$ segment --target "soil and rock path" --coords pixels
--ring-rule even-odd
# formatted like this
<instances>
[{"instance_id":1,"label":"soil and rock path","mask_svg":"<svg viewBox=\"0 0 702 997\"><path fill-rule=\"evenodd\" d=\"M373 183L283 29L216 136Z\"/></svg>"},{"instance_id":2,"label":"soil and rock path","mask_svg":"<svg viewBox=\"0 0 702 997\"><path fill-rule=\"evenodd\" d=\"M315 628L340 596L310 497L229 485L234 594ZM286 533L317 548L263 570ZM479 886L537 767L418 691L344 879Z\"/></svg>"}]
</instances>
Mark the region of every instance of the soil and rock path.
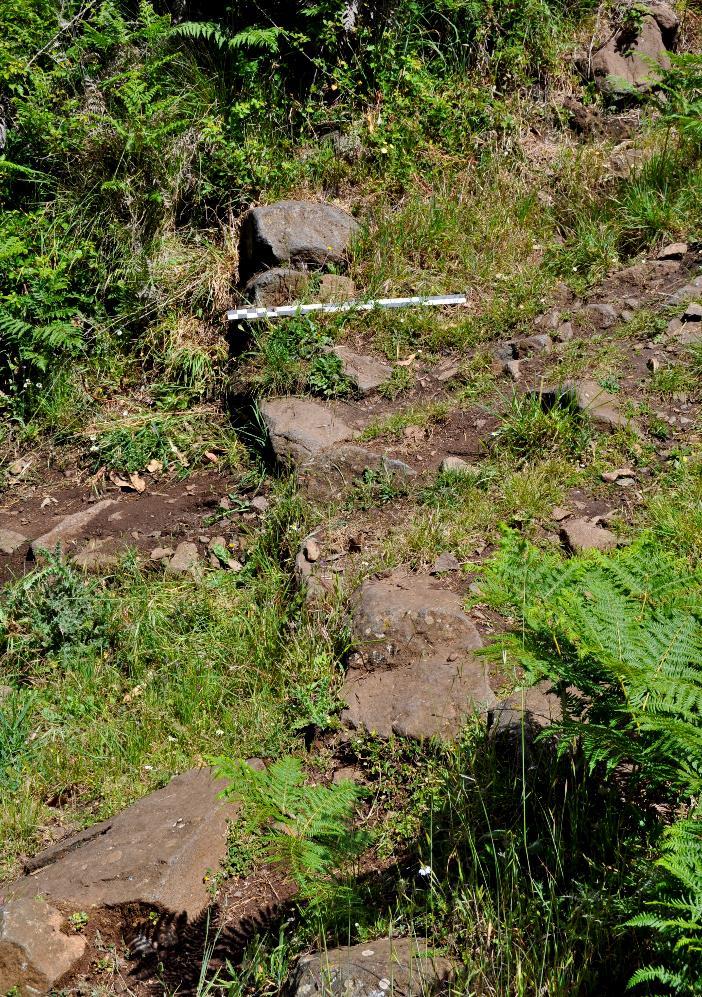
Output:
<instances>
[{"instance_id":1,"label":"soil and rock path","mask_svg":"<svg viewBox=\"0 0 702 997\"><path fill-rule=\"evenodd\" d=\"M339 690L341 732L312 744L328 761L322 777L328 783L354 769L352 738L360 732L382 739L453 739L474 715L499 734L542 727L559 715L560 704L546 685L523 689L480 652L504 622L482 605L474 570L492 551L495 537L484 536L468 558L448 548L428 562L399 550L383 565L382 544L412 512L416 496L440 475L479 476L499 448L504 412L512 397L536 399L538 406L564 406L583 414L596 437L624 439L631 461L566 489L562 504L543 511L535 534L569 553L614 549L625 537L661 467L700 438L700 391L651 392L652 379L663 369L686 362L691 348L702 347L702 247L677 243L610 275L582 299L561 285L525 335L426 358L419 352L393 364L362 337L330 347L354 393L334 400L288 393L260 399L259 413L268 436L269 465L259 485L243 487L237 475L219 470L217 459L179 479L157 466L127 476L54 469L32 452L10 463L0 516L0 582L19 578L55 549L80 569L106 577L129 555L149 570L198 582L208 570L242 571L250 544L272 510L274 476L291 472L304 499L324 510L318 530L303 539L289 570L305 597L306 611L323 619L334 597L345 603L352 640ZM0 887L0 991L28 995L94 992L97 986L110 993L197 992L202 955L209 944L212 970L236 961L255 932L287 916L294 889L282 873L267 866L247 878L224 877L230 824L237 821L238 809L218 796L223 784L204 766L183 773L116 816L65 837L25 860L21 874ZM346 299L356 293L348 277L321 269L341 267L358 223L338 207L315 202L287 201L249 211L241 224L240 275L243 291L255 305L276 305L314 294L322 300ZM383 939L302 957L290 992L296 996L437 993L455 968L423 939ZM613 75L642 90L653 85L651 59L664 68L679 27L666 4L654 3L635 44L623 56L614 41L601 46L589 70L599 88L611 91ZM471 360L487 354L488 391L471 397ZM402 363L412 384L394 396L383 390ZM617 378L598 374L598 356L616 351ZM358 502L359 491L385 488L382 501Z\"/></svg>"},{"instance_id":2,"label":"soil and rock path","mask_svg":"<svg viewBox=\"0 0 702 997\"><path fill-rule=\"evenodd\" d=\"M25 862L25 876L5 886L0 945L0 979L29 995L65 985L68 980L94 978L104 947L119 946L150 909L160 912L162 934L175 915L196 926L212 904L205 883L215 875L226 850L227 822L237 815L215 798L218 787L207 770L193 770L108 821L64 840ZM508 683L477 654L495 621L464 607L471 575L450 552L427 571L394 570L360 580L350 600L353 647L340 695L346 705L340 719L351 732L362 729L381 737L453 737L471 713L484 714L497 729L518 725L526 714L539 727L558 714L558 704L545 688L512 694ZM629 432L636 441L652 443L651 459L663 463L676 444L689 444L698 424L698 400L682 396L663 401L655 415L669 427L665 441L652 439L635 403L645 397L646 378L702 337L700 254L692 247L677 247L611 276L583 302L569 296L535 321L533 335L492 346L498 398L517 377L517 393L536 392L547 401L555 391L589 414L598 433ZM216 470L196 472L181 481L145 473L141 492L106 480L99 492L90 477L45 475L29 460L16 462L0 521L3 577L19 574L55 545L84 569L107 573L127 547L157 570L197 572L210 564L213 542L223 540L235 567L246 559L245 536L258 528L270 505L263 490L251 494L238 510L226 509L236 482ZM260 405L276 461L296 471L300 488L315 501L339 500L369 467L409 484L431 481L440 469L471 473L486 459L499 417L494 404L458 404L450 389L466 358L448 355L419 389L418 396L448 403L447 412L427 426L408 426L397 436L363 439L368 426L418 399L389 404L368 384L357 401L327 401L302 397L274 397ZM573 490L565 507L552 510L553 530L567 550L608 549L621 541L608 527L612 514L631 516L645 469L622 468L605 474L608 499ZM295 565L299 584L306 588L311 607L322 604L343 577L358 578L362 552L356 539L343 551L330 552L324 530L303 543ZM598 344L602 332L617 327L621 356L618 390L611 393L591 377L554 381L554 360L573 338ZM234 939L282 903L291 888L268 873L218 897L219 927ZM342 971L359 980L385 978L372 962L386 941L338 954ZM666 330L652 339L642 332L626 333L643 309L666 316ZM321 992L314 958L301 962L298 994ZM134 966L124 955L117 957L118 975L132 993L152 984L132 977ZM390 528L397 511L391 502L372 511L376 536ZM79 909L90 913L91 931L82 932L70 918ZM353 365L381 372L380 361L354 354ZM420 959L427 972L448 973L449 966ZM325 533L333 535L333 516Z\"/></svg>"}]
</instances>

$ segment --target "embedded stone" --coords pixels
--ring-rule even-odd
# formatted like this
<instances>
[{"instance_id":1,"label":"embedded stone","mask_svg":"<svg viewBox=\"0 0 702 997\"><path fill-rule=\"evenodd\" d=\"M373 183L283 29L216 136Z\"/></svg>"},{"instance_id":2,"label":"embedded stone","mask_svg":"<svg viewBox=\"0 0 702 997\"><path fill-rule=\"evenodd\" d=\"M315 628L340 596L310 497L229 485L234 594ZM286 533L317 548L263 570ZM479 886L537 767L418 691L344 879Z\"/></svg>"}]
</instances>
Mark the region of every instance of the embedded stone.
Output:
<instances>
[{"instance_id":1,"label":"embedded stone","mask_svg":"<svg viewBox=\"0 0 702 997\"><path fill-rule=\"evenodd\" d=\"M434 955L424 937L410 938L384 938L366 941L354 946L330 949L304 956L300 960L294 985L294 997L391 997L418 997L437 992L439 987L450 979L454 971L454 964L445 957Z\"/></svg>"},{"instance_id":2,"label":"embedded stone","mask_svg":"<svg viewBox=\"0 0 702 997\"><path fill-rule=\"evenodd\" d=\"M106 510L116 504L115 500L105 499L88 505L75 513L65 516L50 530L33 541L30 549L35 558L42 550L53 551L57 544L62 549L85 533L87 527L91 525L102 516Z\"/></svg>"},{"instance_id":3,"label":"embedded stone","mask_svg":"<svg viewBox=\"0 0 702 997\"><path fill-rule=\"evenodd\" d=\"M375 390L387 381L392 376L392 368L389 364L370 356L357 354L344 345L337 345L330 350L341 362L342 373L352 382L360 394L364 396Z\"/></svg>"},{"instance_id":4,"label":"embedded stone","mask_svg":"<svg viewBox=\"0 0 702 997\"><path fill-rule=\"evenodd\" d=\"M272 448L278 460L299 465L328 449L354 438L359 434L337 417L329 406L307 398L282 397L264 401L261 405L261 414L269 434Z\"/></svg>"},{"instance_id":5,"label":"embedded stone","mask_svg":"<svg viewBox=\"0 0 702 997\"><path fill-rule=\"evenodd\" d=\"M66 918L61 912L38 896L29 896L0 903L0 994L15 992L24 997L37 997L55 989L55 985L79 962L86 948L86 940L81 934L69 934L62 930Z\"/></svg>"},{"instance_id":6,"label":"embedded stone","mask_svg":"<svg viewBox=\"0 0 702 997\"><path fill-rule=\"evenodd\" d=\"M607 529L595 525L583 519L575 519L565 523L561 528L560 532L562 540L570 551L577 554L588 550L608 551L618 546L619 541L616 535Z\"/></svg>"},{"instance_id":7,"label":"embedded stone","mask_svg":"<svg viewBox=\"0 0 702 997\"><path fill-rule=\"evenodd\" d=\"M239 250L240 272L245 277L257 272L287 264L297 269L318 268L330 263L338 263L343 259L352 237L359 229L358 223L348 213L333 205L308 201L285 200L274 204L254 208L245 215L241 223Z\"/></svg>"},{"instance_id":8,"label":"embedded stone","mask_svg":"<svg viewBox=\"0 0 702 997\"><path fill-rule=\"evenodd\" d=\"M28 541L27 537L20 533L9 529L0 529L0 553L7 555L11 555Z\"/></svg>"}]
</instances>

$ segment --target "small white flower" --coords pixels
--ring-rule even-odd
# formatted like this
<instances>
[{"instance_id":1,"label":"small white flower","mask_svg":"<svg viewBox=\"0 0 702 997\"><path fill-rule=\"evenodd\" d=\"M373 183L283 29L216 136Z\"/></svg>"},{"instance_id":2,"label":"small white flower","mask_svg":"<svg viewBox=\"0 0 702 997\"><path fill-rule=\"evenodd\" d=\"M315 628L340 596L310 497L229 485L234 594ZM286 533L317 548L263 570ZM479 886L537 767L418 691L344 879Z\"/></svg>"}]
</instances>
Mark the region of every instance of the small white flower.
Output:
<instances>
[{"instance_id":1,"label":"small white flower","mask_svg":"<svg viewBox=\"0 0 702 997\"><path fill-rule=\"evenodd\" d=\"M147 771L151 771L153 770L153 766L151 765L144 765L144 770Z\"/></svg>"},{"instance_id":2,"label":"small white flower","mask_svg":"<svg viewBox=\"0 0 702 997\"><path fill-rule=\"evenodd\" d=\"M423 877L427 877L431 876L432 870L431 866L427 865L420 865L418 872L419 875Z\"/></svg>"}]
</instances>

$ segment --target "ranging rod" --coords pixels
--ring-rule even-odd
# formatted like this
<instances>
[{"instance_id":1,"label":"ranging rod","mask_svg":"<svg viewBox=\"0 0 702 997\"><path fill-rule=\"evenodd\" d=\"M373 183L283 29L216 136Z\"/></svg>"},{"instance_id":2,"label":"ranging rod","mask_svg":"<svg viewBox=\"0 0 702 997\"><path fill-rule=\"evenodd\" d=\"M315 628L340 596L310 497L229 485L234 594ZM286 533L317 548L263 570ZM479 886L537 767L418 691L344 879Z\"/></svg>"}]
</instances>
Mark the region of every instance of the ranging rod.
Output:
<instances>
[{"instance_id":1,"label":"ranging rod","mask_svg":"<svg viewBox=\"0 0 702 997\"><path fill-rule=\"evenodd\" d=\"M244 321L273 320L318 312L325 313L334 313L354 311L370 311L376 308L397 308L419 306L437 306L466 304L467 298L462 293L436 296L375 299L368 301L348 301L340 303L317 303L294 305L287 305L270 308L257 308L253 307L234 309L227 311L227 318L229 322Z\"/></svg>"}]
</instances>

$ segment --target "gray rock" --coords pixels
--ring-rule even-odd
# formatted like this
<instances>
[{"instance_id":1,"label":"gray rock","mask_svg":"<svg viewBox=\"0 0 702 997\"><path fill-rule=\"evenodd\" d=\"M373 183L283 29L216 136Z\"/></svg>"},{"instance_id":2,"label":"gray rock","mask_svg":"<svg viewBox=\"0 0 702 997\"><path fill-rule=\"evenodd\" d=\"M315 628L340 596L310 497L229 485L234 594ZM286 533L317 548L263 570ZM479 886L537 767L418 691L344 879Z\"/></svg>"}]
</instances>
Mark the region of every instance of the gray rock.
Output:
<instances>
[{"instance_id":1,"label":"gray rock","mask_svg":"<svg viewBox=\"0 0 702 997\"><path fill-rule=\"evenodd\" d=\"M270 501L264 496L255 496L251 501L251 507L257 511L261 513L265 512L269 509L270 505Z\"/></svg>"},{"instance_id":2,"label":"gray rock","mask_svg":"<svg viewBox=\"0 0 702 997\"><path fill-rule=\"evenodd\" d=\"M616 324L619 317L619 313L612 305L604 303L591 303L583 307L583 312L592 322L598 329L606 329L610 328Z\"/></svg>"},{"instance_id":3,"label":"gray rock","mask_svg":"<svg viewBox=\"0 0 702 997\"><path fill-rule=\"evenodd\" d=\"M302 957L299 964L294 993L296 997L401 997L422 997L429 993L435 993L438 985L450 979L454 966L448 958L431 955L426 939L393 939L383 938L348 947L332 949Z\"/></svg>"},{"instance_id":4,"label":"gray rock","mask_svg":"<svg viewBox=\"0 0 702 997\"><path fill-rule=\"evenodd\" d=\"M83 535L87 527L95 522L108 509L115 505L115 500L105 499L88 505L77 512L64 517L50 530L32 542L30 549L35 558L42 549L52 551L58 544L63 550L68 543Z\"/></svg>"},{"instance_id":5,"label":"gray rock","mask_svg":"<svg viewBox=\"0 0 702 997\"><path fill-rule=\"evenodd\" d=\"M245 277L263 270L287 264L297 268L318 267L342 261L352 237L359 229L358 223L346 212L332 205L315 202L287 200L270 205L254 208L245 215L241 226L239 250L240 272Z\"/></svg>"},{"instance_id":6,"label":"gray rock","mask_svg":"<svg viewBox=\"0 0 702 997\"><path fill-rule=\"evenodd\" d=\"M323 303L335 303L355 300L356 296L356 288L354 282L349 277L333 274L324 274L321 279L318 291L316 295L317 300Z\"/></svg>"},{"instance_id":7,"label":"gray rock","mask_svg":"<svg viewBox=\"0 0 702 997\"><path fill-rule=\"evenodd\" d=\"M258 307L276 307L296 302L304 296L309 282L309 276L302 271L276 267L253 276L247 283L244 289L244 294L251 303Z\"/></svg>"},{"instance_id":8,"label":"gray rock","mask_svg":"<svg viewBox=\"0 0 702 997\"><path fill-rule=\"evenodd\" d=\"M108 537L100 539L92 538L72 559L73 563L84 571L97 572L114 568L119 562L120 554L124 547L115 537Z\"/></svg>"},{"instance_id":9,"label":"gray rock","mask_svg":"<svg viewBox=\"0 0 702 997\"><path fill-rule=\"evenodd\" d=\"M0 529L0 553L8 556L12 554L28 541L28 538L22 534L8 529Z\"/></svg>"},{"instance_id":10,"label":"gray rock","mask_svg":"<svg viewBox=\"0 0 702 997\"><path fill-rule=\"evenodd\" d=\"M701 275L669 296L665 302L665 307L675 307L679 305L698 300L702 293L702 275Z\"/></svg>"},{"instance_id":11,"label":"gray rock","mask_svg":"<svg viewBox=\"0 0 702 997\"><path fill-rule=\"evenodd\" d=\"M665 45L670 49L674 48L680 26L680 19L678 15L671 5L661 0L649 0L644 5L657 22L662 32Z\"/></svg>"},{"instance_id":12,"label":"gray rock","mask_svg":"<svg viewBox=\"0 0 702 997\"><path fill-rule=\"evenodd\" d=\"M479 472L479 468L469 463L463 459L457 456L449 455L442 460L440 471L470 476L476 476Z\"/></svg>"},{"instance_id":13,"label":"gray rock","mask_svg":"<svg viewBox=\"0 0 702 997\"><path fill-rule=\"evenodd\" d=\"M30 899L40 895L49 903L89 912L93 909L135 903L152 905L172 911L186 911L190 917L199 914L210 900L204 878L208 870L216 870L227 849L227 824L238 812L236 806L216 798L226 783L214 780L210 769L194 769L173 779L167 786L147 796L112 818L60 841L25 863L26 875L4 889L5 896L12 900Z\"/></svg>"},{"instance_id":14,"label":"gray rock","mask_svg":"<svg viewBox=\"0 0 702 997\"><path fill-rule=\"evenodd\" d=\"M370 356L357 354L345 346L339 345L332 348L331 352L338 357L341 362L343 374L350 379L360 394L364 396L375 390L388 380L392 374L392 368L389 364Z\"/></svg>"},{"instance_id":15,"label":"gray rock","mask_svg":"<svg viewBox=\"0 0 702 997\"><path fill-rule=\"evenodd\" d=\"M278 460L284 463L301 464L318 454L343 442L350 441L359 434L337 417L329 406L306 398L282 397L264 401L261 405L261 414L270 436L271 445Z\"/></svg>"},{"instance_id":16,"label":"gray rock","mask_svg":"<svg viewBox=\"0 0 702 997\"><path fill-rule=\"evenodd\" d=\"M688 245L685 243L674 243L667 246L660 250L657 257L660 260L675 260L682 259L688 251Z\"/></svg>"},{"instance_id":17,"label":"gray rock","mask_svg":"<svg viewBox=\"0 0 702 997\"><path fill-rule=\"evenodd\" d=\"M567 342L572 340L574 332L572 323L569 320L560 324L554 333L554 338L560 342Z\"/></svg>"},{"instance_id":18,"label":"gray rock","mask_svg":"<svg viewBox=\"0 0 702 997\"><path fill-rule=\"evenodd\" d=\"M616 547L619 542L615 534L608 530L595 525L583 519L575 519L567 522L562 526L560 531L561 539L571 552L576 553L591 550L607 551Z\"/></svg>"},{"instance_id":19,"label":"gray rock","mask_svg":"<svg viewBox=\"0 0 702 997\"><path fill-rule=\"evenodd\" d=\"M384 738L394 734L417 738L434 736L456 737L468 714L493 706L495 699L488 682L485 660L475 653L483 645L476 628L463 611L461 597L441 588L428 577L397 573L387 579L365 582L357 594L352 621L352 634L355 648L341 694L348 707L341 716L349 726L375 732Z\"/></svg>"},{"instance_id":20,"label":"gray rock","mask_svg":"<svg viewBox=\"0 0 702 997\"><path fill-rule=\"evenodd\" d=\"M520 360L508 360L503 365L503 371L512 381L517 382L521 379Z\"/></svg>"},{"instance_id":21,"label":"gray rock","mask_svg":"<svg viewBox=\"0 0 702 997\"><path fill-rule=\"evenodd\" d=\"M447 572L451 572L460 570L461 564L454 554L450 552L444 552L436 558L435 562L430 570L430 574L435 575Z\"/></svg>"},{"instance_id":22,"label":"gray rock","mask_svg":"<svg viewBox=\"0 0 702 997\"><path fill-rule=\"evenodd\" d=\"M549 334L537 334L519 339L514 344L517 358L521 359L535 353L539 353L550 352L553 346L553 340Z\"/></svg>"},{"instance_id":23,"label":"gray rock","mask_svg":"<svg viewBox=\"0 0 702 997\"><path fill-rule=\"evenodd\" d=\"M184 541L177 545L173 556L166 566L166 574L173 576L183 575L188 573L197 576L200 566L200 561L198 547L194 542Z\"/></svg>"},{"instance_id":24,"label":"gray rock","mask_svg":"<svg viewBox=\"0 0 702 997\"><path fill-rule=\"evenodd\" d=\"M630 421L619 410L618 401L616 397L601 387L597 382L590 380L585 380L577 382L570 382L566 387L580 410L586 413L595 425L610 429L627 428L634 429Z\"/></svg>"},{"instance_id":25,"label":"gray rock","mask_svg":"<svg viewBox=\"0 0 702 997\"><path fill-rule=\"evenodd\" d=\"M309 497L324 501L334 500L349 491L362 477L365 471L370 470L379 472L397 485L401 485L415 477L415 471L405 462L354 444L343 444L319 452L299 466L299 484Z\"/></svg>"},{"instance_id":26,"label":"gray rock","mask_svg":"<svg viewBox=\"0 0 702 997\"><path fill-rule=\"evenodd\" d=\"M559 696L551 691L551 683L543 681L534 685L513 691L506 699L501 700L491 713L489 723L491 732L508 732L521 733L524 728L531 736L549 725L562 719L562 708Z\"/></svg>"},{"instance_id":27,"label":"gray rock","mask_svg":"<svg viewBox=\"0 0 702 997\"><path fill-rule=\"evenodd\" d=\"M6 902L0 906L0 993L7 994L16 988L21 997L33 997L53 991L56 985L80 960L86 948L86 939L80 934L66 934L61 929L66 917L42 898L32 896Z\"/></svg>"},{"instance_id":28,"label":"gray rock","mask_svg":"<svg viewBox=\"0 0 702 997\"><path fill-rule=\"evenodd\" d=\"M150 554L150 558L155 561L158 561L171 556L174 552L173 548L169 547L155 547Z\"/></svg>"},{"instance_id":29,"label":"gray rock","mask_svg":"<svg viewBox=\"0 0 702 997\"><path fill-rule=\"evenodd\" d=\"M633 92L648 92L660 82L662 71L671 67L660 25L653 16L647 15L642 18L640 29L636 34L625 29L617 30L594 54L590 62L591 71L595 84L602 93L617 98L624 97Z\"/></svg>"},{"instance_id":30,"label":"gray rock","mask_svg":"<svg viewBox=\"0 0 702 997\"><path fill-rule=\"evenodd\" d=\"M693 302L688 304L682 317L684 322L702 322L702 303L698 302Z\"/></svg>"}]
</instances>

